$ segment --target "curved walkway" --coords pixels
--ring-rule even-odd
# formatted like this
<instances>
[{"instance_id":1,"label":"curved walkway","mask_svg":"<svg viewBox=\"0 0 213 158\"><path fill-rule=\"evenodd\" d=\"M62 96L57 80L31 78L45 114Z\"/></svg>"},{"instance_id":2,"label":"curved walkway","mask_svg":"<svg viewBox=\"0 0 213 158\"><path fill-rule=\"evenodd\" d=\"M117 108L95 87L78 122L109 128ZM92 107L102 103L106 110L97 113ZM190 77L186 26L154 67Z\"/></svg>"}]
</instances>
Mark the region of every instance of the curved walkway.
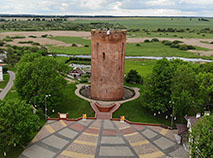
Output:
<instances>
[{"instance_id":1,"label":"curved walkway","mask_svg":"<svg viewBox=\"0 0 213 158\"><path fill-rule=\"evenodd\" d=\"M0 99L3 100L11 88L12 88L14 79L15 79L15 73L11 71L8 71L8 72L10 76L9 82L8 82L6 86L0 94Z\"/></svg>"},{"instance_id":2,"label":"curved walkway","mask_svg":"<svg viewBox=\"0 0 213 158\"><path fill-rule=\"evenodd\" d=\"M169 157L178 158L184 158L188 157L182 146L177 144L175 140L174 134L177 131L165 129L160 127L137 125L132 125L125 122L121 123L120 121L102 120L97 119L95 120L63 121L64 120L56 121L48 121L32 141L21 155L20 158L164 158Z\"/></svg>"},{"instance_id":3,"label":"curved walkway","mask_svg":"<svg viewBox=\"0 0 213 158\"><path fill-rule=\"evenodd\" d=\"M95 118L100 119L112 119L112 116L114 112L118 110L123 103L137 99L140 95L140 90L139 88L131 87L135 92L135 95L131 98L126 100L114 101L101 101L88 98L85 97L80 94L80 90L83 86L87 86L89 84L78 84L77 87L76 91L75 89L75 94L81 98L88 101L88 103L89 101L92 108L95 112ZM110 105L115 104L115 106L110 110L112 111L106 112L100 112L95 104L96 103L98 103L100 106L105 107L109 106Z\"/></svg>"}]
</instances>

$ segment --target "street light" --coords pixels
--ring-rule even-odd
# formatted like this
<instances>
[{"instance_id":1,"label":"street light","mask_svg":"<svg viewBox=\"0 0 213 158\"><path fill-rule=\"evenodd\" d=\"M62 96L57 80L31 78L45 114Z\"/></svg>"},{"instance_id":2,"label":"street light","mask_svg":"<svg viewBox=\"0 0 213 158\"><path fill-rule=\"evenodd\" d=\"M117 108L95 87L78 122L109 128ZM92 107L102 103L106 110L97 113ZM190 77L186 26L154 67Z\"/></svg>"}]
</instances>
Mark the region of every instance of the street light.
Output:
<instances>
[{"instance_id":1,"label":"street light","mask_svg":"<svg viewBox=\"0 0 213 158\"><path fill-rule=\"evenodd\" d=\"M171 128L173 128L173 124L174 110L174 102L170 101L169 100L169 104L172 104L172 114L170 115L171 117ZM176 116L175 119L176 121Z\"/></svg>"},{"instance_id":2,"label":"street light","mask_svg":"<svg viewBox=\"0 0 213 158\"><path fill-rule=\"evenodd\" d=\"M47 115L47 111L48 109L47 108L46 99L52 95L49 94L47 95L45 95L45 114L46 120L48 116Z\"/></svg>"}]
</instances>

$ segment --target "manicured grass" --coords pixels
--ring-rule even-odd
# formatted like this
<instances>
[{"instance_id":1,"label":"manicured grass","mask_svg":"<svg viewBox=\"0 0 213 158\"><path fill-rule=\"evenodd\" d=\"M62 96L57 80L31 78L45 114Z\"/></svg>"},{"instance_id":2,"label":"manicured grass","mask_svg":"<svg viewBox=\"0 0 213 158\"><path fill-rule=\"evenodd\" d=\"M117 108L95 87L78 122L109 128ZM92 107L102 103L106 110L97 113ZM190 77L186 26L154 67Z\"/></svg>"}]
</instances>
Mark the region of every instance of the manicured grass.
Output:
<instances>
[{"instance_id":1,"label":"manicured grass","mask_svg":"<svg viewBox=\"0 0 213 158\"><path fill-rule=\"evenodd\" d=\"M55 108L56 112L50 116L53 117L58 117L57 114L58 112L65 113L69 112L69 117L72 118L77 118L82 116L82 114L87 114L88 117L94 117L94 112L91 107L88 101L86 101L75 95L75 93L76 85L73 83L71 83L67 85L67 86L64 90L64 97L62 102L60 106L59 105L56 109Z\"/></svg>"},{"instance_id":2,"label":"manicured grass","mask_svg":"<svg viewBox=\"0 0 213 158\"><path fill-rule=\"evenodd\" d=\"M129 60L125 60L125 72L126 74L132 69L137 71L140 75L144 77L145 76L152 72L152 69L154 65L157 61L155 60L139 59L127 59Z\"/></svg>"},{"instance_id":3,"label":"manicured grass","mask_svg":"<svg viewBox=\"0 0 213 158\"><path fill-rule=\"evenodd\" d=\"M158 116L153 116L153 113L148 110L147 109L143 107L142 97L140 94L140 97L138 99L122 104L120 108L113 114L113 118L120 118L120 116L126 116L124 117L130 121L135 122L152 123L160 124L169 125L170 122L164 118L162 118ZM137 85L125 84L128 86L132 87L136 87L140 88L140 93L144 92L143 91L143 86L141 85Z\"/></svg>"},{"instance_id":4,"label":"manicured grass","mask_svg":"<svg viewBox=\"0 0 213 158\"><path fill-rule=\"evenodd\" d=\"M7 74L3 74L3 80L4 81L0 82L0 88L4 89L6 86L8 82L10 77L8 73Z\"/></svg>"}]
</instances>

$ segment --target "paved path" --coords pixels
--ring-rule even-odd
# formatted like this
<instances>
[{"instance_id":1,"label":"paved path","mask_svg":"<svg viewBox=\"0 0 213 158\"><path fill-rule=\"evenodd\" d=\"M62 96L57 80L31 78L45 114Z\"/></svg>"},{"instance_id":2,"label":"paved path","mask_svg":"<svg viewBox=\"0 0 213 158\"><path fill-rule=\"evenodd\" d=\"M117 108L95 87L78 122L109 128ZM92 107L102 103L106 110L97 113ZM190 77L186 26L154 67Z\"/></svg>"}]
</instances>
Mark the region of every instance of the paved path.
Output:
<instances>
[{"instance_id":1,"label":"paved path","mask_svg":"<svg viewBox=\"0 0 213 158\"><path fill-rule=\"evenodd\" d=\"M6 86L0 94L0 98L2 101L12 87L13 86L13 82L15 78L15 73L11 71L8 71L8 72L10 76L9 82L8 82Z\"/></svg>"},{"instance_id":2,"label":"paved path","mask_svg":"<svg viewBox=\"0 0 213 158\"><path fill-rule=\"evenodd\" d=\"M132 125L125 123L121 123L118 121L102 120L96 119L98 120L88 120L84 121L82 120L74 122L75 121L49 121L45 124L41 130L32 141L21 155L20 158L90 158L150 158L177 157L182 158L187 157L187 153L184 151L183 147L177 144L174 137L174 131L173 131L159 127L152 126Z\"/></svg>"},{"instance_id":3,"label":"paved path","mask_svg":"<svg viewBox=\"0 0 213 158\"><path fill-rule=\"evenodd\" d=\"M88 86L88 84L78 84L77 87L76 91L75 89L75 94L81 98L88 101L88 103L89 101L92 108L95 112L95 117L98 119L111 119L112 117L112 115L123 103L137 99L140 95L140 89L138 88L132 87L128 87L131 88L135 91L135 95L132 98L124 100L118 101L101 101L88 98L87 98L83 96L79 93L81 88L84 86ZM95 104L97 101L98 105L102 106L103 107L107 107L109 105L116 104L114 108L109 112L100 112L96 106Z\"/></svg>"}]
</instances>

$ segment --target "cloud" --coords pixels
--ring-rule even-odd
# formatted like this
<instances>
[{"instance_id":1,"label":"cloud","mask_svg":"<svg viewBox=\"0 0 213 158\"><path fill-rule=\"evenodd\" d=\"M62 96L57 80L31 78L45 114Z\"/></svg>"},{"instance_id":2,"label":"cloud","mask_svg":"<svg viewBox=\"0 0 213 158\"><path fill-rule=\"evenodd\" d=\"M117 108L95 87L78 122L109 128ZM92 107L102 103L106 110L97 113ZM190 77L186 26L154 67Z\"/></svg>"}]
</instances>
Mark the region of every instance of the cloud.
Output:
<instances>
[{"instance_id":1,"label":"cloud","mask_svg":"<svg viewBox=\"0 0 213 158\"><path fill-rule=\"evenodd\" d=\"M176 4L172 1L170 0L169 0L150 0L144 3L147 5L156 6L168 6Z\"/></svg>"},{"instance_id":2,"label":"cloud","mask_svg":"<svg viewBox=\"0 0 213 158\"><path fill-rule=\"evenodd\" d=\"M155 16L153 15L160 16L213 16L212 9L213 11L213 0L2 0L0 3L1 8L0 10L0 14L26 14L63 15L112 15L116 16L117 15L146 16Z\"/></svg>"}]
</instances>

